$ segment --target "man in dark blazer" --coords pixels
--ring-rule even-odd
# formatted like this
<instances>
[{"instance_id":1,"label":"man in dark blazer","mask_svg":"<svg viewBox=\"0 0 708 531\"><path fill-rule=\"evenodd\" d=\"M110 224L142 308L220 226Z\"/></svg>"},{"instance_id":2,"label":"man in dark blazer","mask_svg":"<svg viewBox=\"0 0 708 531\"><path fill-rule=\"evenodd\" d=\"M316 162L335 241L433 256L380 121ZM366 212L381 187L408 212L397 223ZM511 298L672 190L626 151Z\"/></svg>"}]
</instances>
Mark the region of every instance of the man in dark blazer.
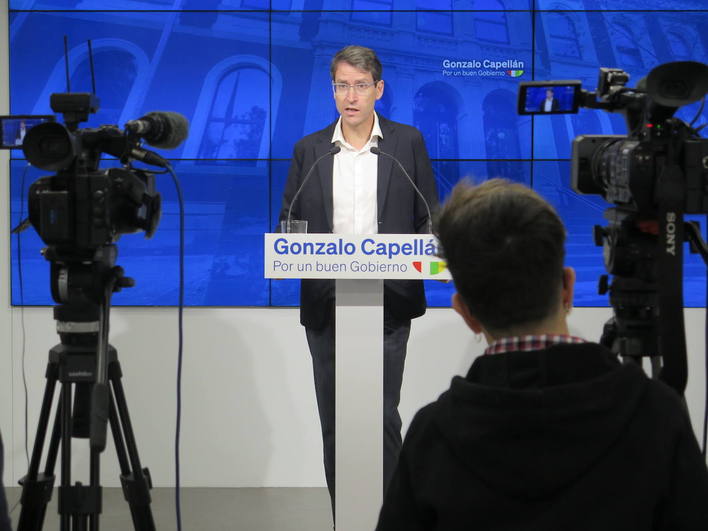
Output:
<instances>
[{"instance_id":1,"label":"man in dark blazer","mask_svg":"<svg viewBox=\"0 0 708 531\"><path fill-rule=\"evenodd\" d=\"M331 64L334 99L341 117L335 123L300 140L295 146L283 198L280 220L286 220L294 195L302 188L292 207L291 219L307 220L309 233L425 233L428 229L428 208L397 165L387 156L370 153L371 146L396 157L406 169L432 210L438 202L435 180L422 135L413 127L390 121L374 113L374 104L383 94L384 82L381 78L382 67L374 51L360 46L349 46L337 52ZM384 490L392 476L401 446L401 423L398 406L411 319L422 315L427 307L422 281L406 280L386 280L384 288ZM301 286L300 319L305 328L312 359L318 407L323 437L325 475L334 508L335 393L334 308L335 289L333 280L303 280ZM303 184L306 174L321 156L309 179ZM333 147L341 149L337 154L326 156Z\"/></svg>"},{"instance_id":2,"label":"man in dark blazer","mask_svg":"<svg viewBox=\"0 0 708 531\"><path fill-rule=\"evenodd\" d=\"M15 135L15 140L14 144L18 146L22 146L27 130L25 120L21 120Z\"/></svg>"},{"instance_id":3,"label":"man in dark blazer","mask_svg":"<svg viewBox=\"0 0 708 531\"><path fill-rule=\"evenodd\" d=\"M551 87L546 90L546 98L542 102L539 109L542 112L554 112L559 110L559 101L555 98L554 91Z\"/></svg>"}]
</instances>

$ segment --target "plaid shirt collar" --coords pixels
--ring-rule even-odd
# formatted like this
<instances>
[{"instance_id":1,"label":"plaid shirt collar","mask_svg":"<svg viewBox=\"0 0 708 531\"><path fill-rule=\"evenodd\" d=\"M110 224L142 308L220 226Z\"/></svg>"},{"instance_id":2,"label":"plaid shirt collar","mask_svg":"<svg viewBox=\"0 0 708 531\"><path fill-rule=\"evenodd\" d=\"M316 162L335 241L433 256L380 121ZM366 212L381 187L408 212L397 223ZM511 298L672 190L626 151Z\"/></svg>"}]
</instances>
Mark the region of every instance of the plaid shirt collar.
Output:
<instances>
[{"instance_id":1,"label":"plaid shirt collar","mask_svg":"<svg viewBox=\"0 0 708 531\"><path fill-rule=\"evenodd\" d=\"M565 335L544 334L542 335L531 335L508 337L501 338L490 344L484 352L484 354L498 354L510 352L542 350L556 344L571 344L586 343L584 339L575 336Z\"/></svg>"}]
</instances>

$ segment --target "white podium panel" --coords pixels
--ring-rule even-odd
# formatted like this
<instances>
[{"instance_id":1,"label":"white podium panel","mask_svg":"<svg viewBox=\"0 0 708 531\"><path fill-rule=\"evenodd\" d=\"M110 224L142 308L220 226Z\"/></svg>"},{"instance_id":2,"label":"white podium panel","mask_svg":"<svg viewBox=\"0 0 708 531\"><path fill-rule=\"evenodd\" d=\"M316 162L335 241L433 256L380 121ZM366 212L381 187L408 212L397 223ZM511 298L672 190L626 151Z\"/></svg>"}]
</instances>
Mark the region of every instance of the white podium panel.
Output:
<instances>
[{"instance_id":1,"label":"white podium panel","mask_svg":"<svg viewBox=\"0 0 708 531\"><path fill-rule=\"evenodd\" d=\"M374 530L383 498L383 281L342 279L336 281L336 339L335 344L336 360L335 367L336 381L335 404L336 448L335 453L336 529L344 531Z\"/></svg>"},{"instance_id":2,"label":"white podium panel","mask_svg":"<svg viewBox=\"0 0 708 531\"><path fill-rule=\"evenodd\" d=\"M372 531L375 527L383 498L383 279L436 279L446 281L451 278L444 262L438 255L438 243L432 235L400 234L356 235L331 234L294 234L268 233L264 239L264 273L266 278L336 279L335 394L335 415L336 443L335 454L336 531Z\"/></svg>"}]
</instances>

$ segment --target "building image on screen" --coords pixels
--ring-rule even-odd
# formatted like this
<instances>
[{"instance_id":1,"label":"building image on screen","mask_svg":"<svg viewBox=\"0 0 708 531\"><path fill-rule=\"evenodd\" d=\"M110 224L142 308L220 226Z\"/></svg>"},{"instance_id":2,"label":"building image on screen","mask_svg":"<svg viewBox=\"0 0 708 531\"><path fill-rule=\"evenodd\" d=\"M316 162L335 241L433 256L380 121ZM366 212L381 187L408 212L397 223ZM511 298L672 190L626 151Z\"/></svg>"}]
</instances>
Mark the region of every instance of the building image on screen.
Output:
<instances>
[{"instance_id":1,"label":"building image on screen","mask_svg":"<svg viewBox=\"0 0 708 531\"><path fill-rule=\"evenodd\" d=\"M190 120L189 137L180 148L160 153L171 159L182 182L186 204L187 305L200 306L257 306L298 304L297 284L263 280L262 234L274 228L294 142L332 122L337 116L328 72L330 57L346 44L360 44L375 49L381 59L386 89L375 110L391 120L416 126L424 136L443 200L460 177L483 179L500 176L531 185L556 206L570 230L568 261L579 268L578 300L587 305L607 305L606 297L597 296L594 283L603 269L601 251L592 244L592 225L603 223L602 212L607 206L600 198L574 195L569 186L570 143L579 134L627 134L621 116L584 109L577 114L556 114L573 103L571 95L554 86L554 103L545 104L545 89L528 96L527 106L555 108L548 116L519 116L515 108L519 81L579 79L587 90L594 90L600 66L623 68L630 73L632 86L654 66L676 60L708 61L708 7L699 1L629 0L620 6L604 0L145 0L121 7L108 0L9 1L11 114L51 114L49 94L67 89L62 39L68 37L71 87L75 91L91 91L90 64L85 40L92 39L100 111L81 127L124 123L157 109L180 112ZM137 282L136 288L115 295L117 305L173 305L177 303L177 202L172 185L165 179L157 179L164 201L163 219L153 240L129 234L119 240L119 262ZM51 304L47 263L39 253L43 243L31 230L22 234L22 267L25 278L22 302L29 305ZM27 188L44 173L26 167L21 150L12 150L11 215L14 226L26 212ZM431 305L447 306L453 287L431 282L427 292ZM20 304L16 241L13 237L13 304ZM687 284L701 286L694 255L687 257ZM687 305L705 304L699 288L687 292ZM678 116L689 121L699 108L693 105ZM708 111L704 110L697 123L706 122Z\"/></svg>"}]
</instances>

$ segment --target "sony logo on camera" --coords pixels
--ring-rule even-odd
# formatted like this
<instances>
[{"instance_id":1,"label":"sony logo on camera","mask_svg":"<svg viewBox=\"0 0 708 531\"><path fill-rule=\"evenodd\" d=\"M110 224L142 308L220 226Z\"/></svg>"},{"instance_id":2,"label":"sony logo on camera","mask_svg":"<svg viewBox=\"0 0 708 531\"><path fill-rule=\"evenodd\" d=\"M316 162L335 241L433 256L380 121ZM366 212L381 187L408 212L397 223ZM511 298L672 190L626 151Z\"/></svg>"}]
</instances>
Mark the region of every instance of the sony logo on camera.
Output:
<instances>
[{"instance_id":1,"label":"sony logo on camera","mask_svg":"<svg viewBox=\"0 0 708 531\"><path fill-rule=\"evenodd\" d=\"M666 222L665 226L666 234L666 252L672 255L676 256L676 224L677 216L675 212L666 212Z\"/></svg>"}]
</instances>

